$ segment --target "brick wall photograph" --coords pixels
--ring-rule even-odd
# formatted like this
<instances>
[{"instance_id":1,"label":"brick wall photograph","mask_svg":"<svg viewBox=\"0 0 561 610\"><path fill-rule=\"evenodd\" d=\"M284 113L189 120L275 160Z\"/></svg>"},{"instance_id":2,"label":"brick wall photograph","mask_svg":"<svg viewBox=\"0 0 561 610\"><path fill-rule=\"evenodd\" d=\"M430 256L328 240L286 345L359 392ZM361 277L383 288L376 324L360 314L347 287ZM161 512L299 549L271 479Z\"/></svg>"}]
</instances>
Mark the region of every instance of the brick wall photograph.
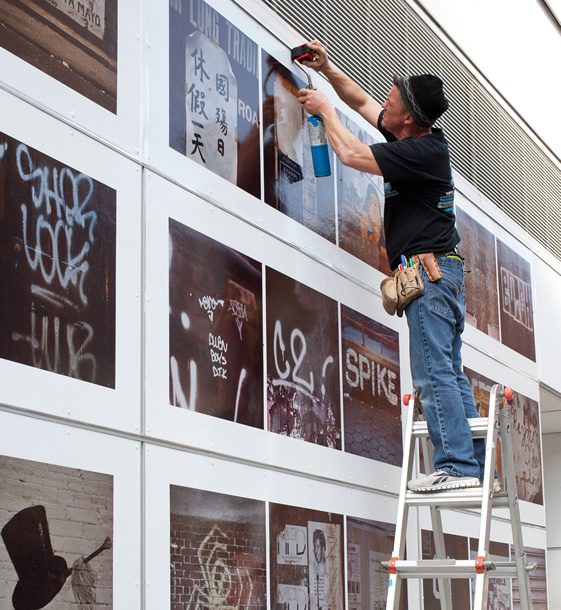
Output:
<instances>
[{"instance_id":1,"label":"brick wall photograph","mask_svg":"<svg viewBox=\"0 0 561 610\"><path fill-rule=\"evenodd\" d=\"M88 471L8 457L0 455L0 609L51 608L59 610L106 610L113 608L113 558L111 549L113 537L113 476Z\"/></svg>"},{"instance_id":2,"label":"brick wall photograph","mask_svg":"<svg viewBox=\"0 0 561 610\"><path fill-rule=\"evenodd\" d=\"M171 486L170 501L170 562L171 610L229 610L233 609L254 610L264 610L266 606L265 510L263 502L175 486Z\"/></svg>"}]
</instances>

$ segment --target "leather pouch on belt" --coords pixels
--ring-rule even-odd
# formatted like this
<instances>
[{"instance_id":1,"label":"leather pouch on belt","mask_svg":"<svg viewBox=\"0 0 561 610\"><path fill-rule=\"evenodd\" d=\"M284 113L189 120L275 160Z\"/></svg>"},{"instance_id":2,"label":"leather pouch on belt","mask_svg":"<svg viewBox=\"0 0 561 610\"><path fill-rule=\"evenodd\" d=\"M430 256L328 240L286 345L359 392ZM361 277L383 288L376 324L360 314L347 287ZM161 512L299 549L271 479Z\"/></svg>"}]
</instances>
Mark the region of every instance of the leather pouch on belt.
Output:
<instances>
[{"instance_id":1,"label":"leather pouch on belt","mask_svg":"<svg viewBox=\"0 0 561 610\"><path fill-rule=\"evenodd\" d=\"M397 304L396 311L398 316L401 317L406 307L415 299L421 296L424 291L424 287L422 279L419 272L419 266L416 262L413 267L407 267L395 273L397 300Z\"/></svg>"},{"instance_id":2,"label":"leather pouch on belt","mask_svg":"<svg viewBox=\"0 0 561 610\"><path fill-rule=\"evenodd\" d=\"M442 272L433 252L428 253L423 253L416 255L416 257L422 266L431 282L438 281L442 276Z\"/></svg>"}]
</instances>

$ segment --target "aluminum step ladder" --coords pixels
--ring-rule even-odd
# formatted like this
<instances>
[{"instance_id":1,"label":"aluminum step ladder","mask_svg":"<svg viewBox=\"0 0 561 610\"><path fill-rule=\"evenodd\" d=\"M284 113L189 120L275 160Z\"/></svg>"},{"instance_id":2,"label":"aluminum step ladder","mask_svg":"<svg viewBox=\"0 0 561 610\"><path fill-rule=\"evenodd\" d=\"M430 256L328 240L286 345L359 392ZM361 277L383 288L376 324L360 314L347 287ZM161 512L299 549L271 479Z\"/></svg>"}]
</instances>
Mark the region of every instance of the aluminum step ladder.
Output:
<instances>
[{"instance_id":1,"label":"aluminum step ladder","mask_svg":"<svg viewBox=\"0 0 561 610\"><path fill-rule=\"evenodd\" d=\"M429 438L427 424L413 396L404 396L404 403L412 406L408 409L394 548L391 560L382 563L389 569L388 591L386 610L398 610L400 591L404 579L437 579L440 593L441 610L453 610L450 578L475 579L475 593L473 610L483 610L487 607L489 578L518 578L521 610L532 610L528 572L536 566L528 564L523 545L521 524L514 469L512 443L510 435L511 417L509 401L514 397L512 390L496 384L491 391L488 417L473 418L468 421L474 438L486 438L484 479L480 487L454 491L429 493L413 493L408 490L407 483L412 477L417 440L420 444L425 468L432 473L432 460L429 453ZM472 560L446 559L441 509L480 509L481 518L477 556ZM429 506L430 510L435 546L436 558L431 560L404 560L405 542L409 507ZM496 507L509 508L515 560L502 562L488 560L492 510ZM495 491L494 484L498 439L500 439L504 485L505 490Z\"/></svg>"}]
</instances>

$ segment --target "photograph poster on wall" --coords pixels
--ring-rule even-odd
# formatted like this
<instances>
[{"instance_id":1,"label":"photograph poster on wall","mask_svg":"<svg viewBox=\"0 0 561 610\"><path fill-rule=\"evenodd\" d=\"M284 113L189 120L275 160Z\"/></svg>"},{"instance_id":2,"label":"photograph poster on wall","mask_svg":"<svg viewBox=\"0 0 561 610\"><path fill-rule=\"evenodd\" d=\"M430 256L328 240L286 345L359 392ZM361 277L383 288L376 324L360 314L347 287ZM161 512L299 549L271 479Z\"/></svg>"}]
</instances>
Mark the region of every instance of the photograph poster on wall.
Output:
<instances>
[{"instance_id":1,"label":"photograph poster on wall","mask_svg":"<svg viewBox=\"0 0 561 610\"><path fill-rule=\"evenodd\" d=\"M267 385L268 429L280 434L337 449L341 449L341 417L338 344L338 307L336 301L277 271L267 267L266 273L267 359Z\"/></svg>"},{"instance_id":2,"label":"photograph poster on wall","mask_svg":"<svg viewBox=\"0 0 561 610\"><path fill-rule=\"evenodd\" d=\"M0 309L0 357L5 359L111 388L115 388L115 337L116 191L75 168L66 165L4 134L0 134Z\"/></svg>"},{"instance_id":3,"label":"photograph poster on wall","mask_svg":"<svg viewBox=\"0 0 561 610\"><path fill-rule=\"evenodd\" d=\"M554 610L553 605L548 605L547 582L546 549L524 546L524 550L529 564L536 564L536 568L529 572L530 587L532 606L532 610ZM519 584L517 579L512 579L512 610L521 610ZM512 545L510 549L512 562L515 558L514 549Z\"/></svg>"},{"instance_id":4,"label":"photograph poster on wall","mask_svg":"<svg viewBox=\"0 0 561 610\"><path fill-rule=\"evenodd\" d=\"M296 608L306 608L310 610L344 610L343 517L336 514L270 503L270 573L271 607L277 610L292 610Z\"/></svg>"},{"instance_id":5,"label":"photograph poster on wall","mask_svg":"<svg viewBox=\"0 0 561 610\"><path fill-rule=\"evenodd\" d=\"M169 0L169 68L170 72L169 113L169 147L260 199L260 152L258 45L204 0Z\"/></svg>"},{"instance_id":6,"label":"photograph poster on wall","mask_svg":"<svg viewBox=\"0 0 561 610\"><path fill-rule=\"evenodd\" d=\"M380 177L364 172L360 172L342 164L337 157L336 165L337 171L337 191L339 234L339 246L361 260L379 270L389 275L391 271L387 255L384 229L383 225L384 193L383 181ZM342 113L337 111L338 116L345 127L363 143L369 145L374 144L374 138Z\"/></svg>"},{"instance_id":7,"label":"photograph poster on wall","mask_svg":"<svg viewBox=\"0 0 561 610\"><path fill-rule=\"evenodd\" d=\"M0 608L37 609L46 607L112 610L113 603L113 477L109 475L4 456L0 456L0 479L3 483L3 490L0 496L0 573Z\"/></svg>"},{"instance_id":8,"label":"photograph poster on wall","mask_svg":"<svg viewBox=\"0 0 561 610\"><path fill-rule=\"evenodd\" d=\"M169 262L170 362L170 405L263 429L262 270L262 264L174 220L169 219L170 257Z\"/></svg>"},{"instance_id":9,"label":"photograph poster on wall","mask_svg":"<svg viewBox=\"0 0 561 610\"><path fill-rule=\"evenodd\" d=\"M347 517L347 586L349 605L349 610L385 610L388 590L388 573L386 568L382 566L382 561L387 561L392 556L395 533L395 524ZM407 610L408 606L406 585L401 587L399 610Z\"/></svg>"},{"instance_id":10,"label":"photograph poster on wall","mask_svg":"<svg viewBox=\"0 0 561 610\"><path fill-rule=\"evenodd\" d=\"M446 558L450 559L463 560L469 559L468 539L464 536L444 533L444 542L446 553ZM470 583L468 579L452 579L451 584L451 595L454 602L454 608L469 610L470 606ZM441 610L439 585L438 581L435 577L434 579L424 579L422 584L423 588L424 610ZM421 530L422 560L431 560L436 558L436 553L433 532L429 530Z\"/></svg>"},{"instance_id":11,"label":"photograph poster on wall","mask_svg":"<svg viewBox=\"0 0 561 610\"><path fill-rule=\"evenodd\" d=\"M335 212L335 198L333 170L329 176L316 177L314 173L311 148L306 119L307 115L297 99L297 91L307 85L304 73L295 74L285 67L272 56L263 50L262 55L263 101L263 130L264 148L265 202L276 209L334 243L336 239ZM330 151L331 167L333 169L333 156Z\"/></svg>"},{"instance_id":12,"label":"photograph poster on wall","mask_svg":"<svg viewBox=\"0 0 561 610\"><path fill-rule=\"evenodd\" d=\"M459 248L461 255L465 258L464 267L469 272L465 274L465 288L466 322L493 338L499 341L499 323L497 281L497 270L494 235L460 208L456 208L457 228L461 238Z\"/></svg>"},{"instance_id":13,"label":"photograph poster on wall","mask_svg":"<svg viewBox=\"0 0 561 610\"><path fill-rule=\"evenodd\" d=\"M511 579L507 578L489 578L488 584L487 607L488 610L509 610L513 608L512 601ZM489 553L487 557L489 561L506 562L510 561L510 549L509 544L489 541ZM470 559L475 560L477 556L478 546L478 540L470 538L469 542L470 546ZM472 580L471 587L472 605L475 595L475 584Z\"/></svg>"},{"instance_id":14,"label":"photograph poster on wall","mask_svg":"<svg viewBox=\"0 0 561 610\"><path fill-rule=\"evenodd\" d=\"M543 483L541 451L540 415L538 402L525 396L519 392L515 392L511 407L512 419L512 440L516 482L519 499L540 505L544 504L543 493Z\"/></svg>"},{"instance_id":15,"label":"photograph poster on wall","mask_svg":"<svg viewBox=\"0 0 561 610\"><path fill-rule=\"evenodd\" d=\"M59 1L29 0L3 0L0 12L0 45L10 52L113 113L117 113L117 22L118 0Z\"/></svg>"},{"instance_id":16,"label":"photograph poster on wall","mask_svg":"<svg viewBox=\"0 0 561 610\"><path fill-rule=\"evenodd\" d=\"M402 462L402 439L399 356L399 333L343 305L341 305L341 317L345 451L387 463L400 466Z\"/></svg>"},{"instance_id":17,"label":"photograph poster on wall","mask_svg":"<svg viewBox=\"0 0 561 610\"><path fill-rule=\"evenodd\" d=\"M266 596L267 584L266 557L265 503L261 501L172 485L170 489L170 607L188 610L196 610L204 608L258 610L267 609Z\"/></svg>"},{"instance_id":18,"label":"photograph poster on wall","mask_svg":"<svg viewBox=\"0 0 561 610\"><path fill-rule=\"evenodd\" d=\"M501 334L501 342L534 362L536 358L535 345L530 264L513 250L497 239L497 248L499 283Z\"/></svg>"}]
</instances>

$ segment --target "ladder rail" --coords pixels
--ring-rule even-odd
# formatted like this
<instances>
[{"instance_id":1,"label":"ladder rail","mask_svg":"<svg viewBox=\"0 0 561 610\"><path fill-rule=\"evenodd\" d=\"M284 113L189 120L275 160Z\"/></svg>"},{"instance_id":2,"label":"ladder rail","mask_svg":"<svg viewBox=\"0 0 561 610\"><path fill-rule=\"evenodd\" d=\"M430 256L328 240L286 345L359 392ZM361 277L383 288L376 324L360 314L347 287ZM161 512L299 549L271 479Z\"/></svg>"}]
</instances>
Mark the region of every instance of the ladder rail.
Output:
<instances>
[{"instance_id":1,"label":"ladder rail","mask_svg":"<svg viewBox=\"0 0 561 610\"><path fill-rule=\"evenodd\" d=\"M488 417L488 426L486 440L484 475L482 485L482 500L480 516L480 528L478 544L477 558L487 559L489 552L489 543L491 523L494 476L496 465L497 432L499 424L499 411L497 403L500 399L501 386L495 384L492 388L490 394ZM489 579L487 570L478 574L475 580L474 610L483 610L487 603Z\"/></svg>"},{"instance_id":2,"label":"ladder rail","mask_svg":"<svg viewBox=\"0 0 561 610\"><path fill-rule=\"evenodd\" d=\"M405 551L405 545L409 508L405 500L408 482L411 478L413 470L413 462L415 443L415 439L413 435L414 414L414 396L413 402L409 407L407 413L405 439L403 443L403 462L407 467L402 467L400 483L398 506L393 552L392 559L397 558L403 559ZM388 585L387 608L398 609L401 586L401 579L398 574L390 569L388 581Z\"/></svg>"},{"instance_id":3,"label":"ladder rail","mask_svg":"<svg viewBox=\"0 0 561 610\"><path fill-rule=\"evenodd\" d=\"M439 509L435 506L431 504L430 509L431 522L432 524L436 559L447 560L442 521L442 517ZM440 597L441 610L452 610L451 582L444 578L438 578L438 589ZM428 445L428 437L419 438L425 469L431 472L434 468Z\"/></svg>"}]
</instances>

